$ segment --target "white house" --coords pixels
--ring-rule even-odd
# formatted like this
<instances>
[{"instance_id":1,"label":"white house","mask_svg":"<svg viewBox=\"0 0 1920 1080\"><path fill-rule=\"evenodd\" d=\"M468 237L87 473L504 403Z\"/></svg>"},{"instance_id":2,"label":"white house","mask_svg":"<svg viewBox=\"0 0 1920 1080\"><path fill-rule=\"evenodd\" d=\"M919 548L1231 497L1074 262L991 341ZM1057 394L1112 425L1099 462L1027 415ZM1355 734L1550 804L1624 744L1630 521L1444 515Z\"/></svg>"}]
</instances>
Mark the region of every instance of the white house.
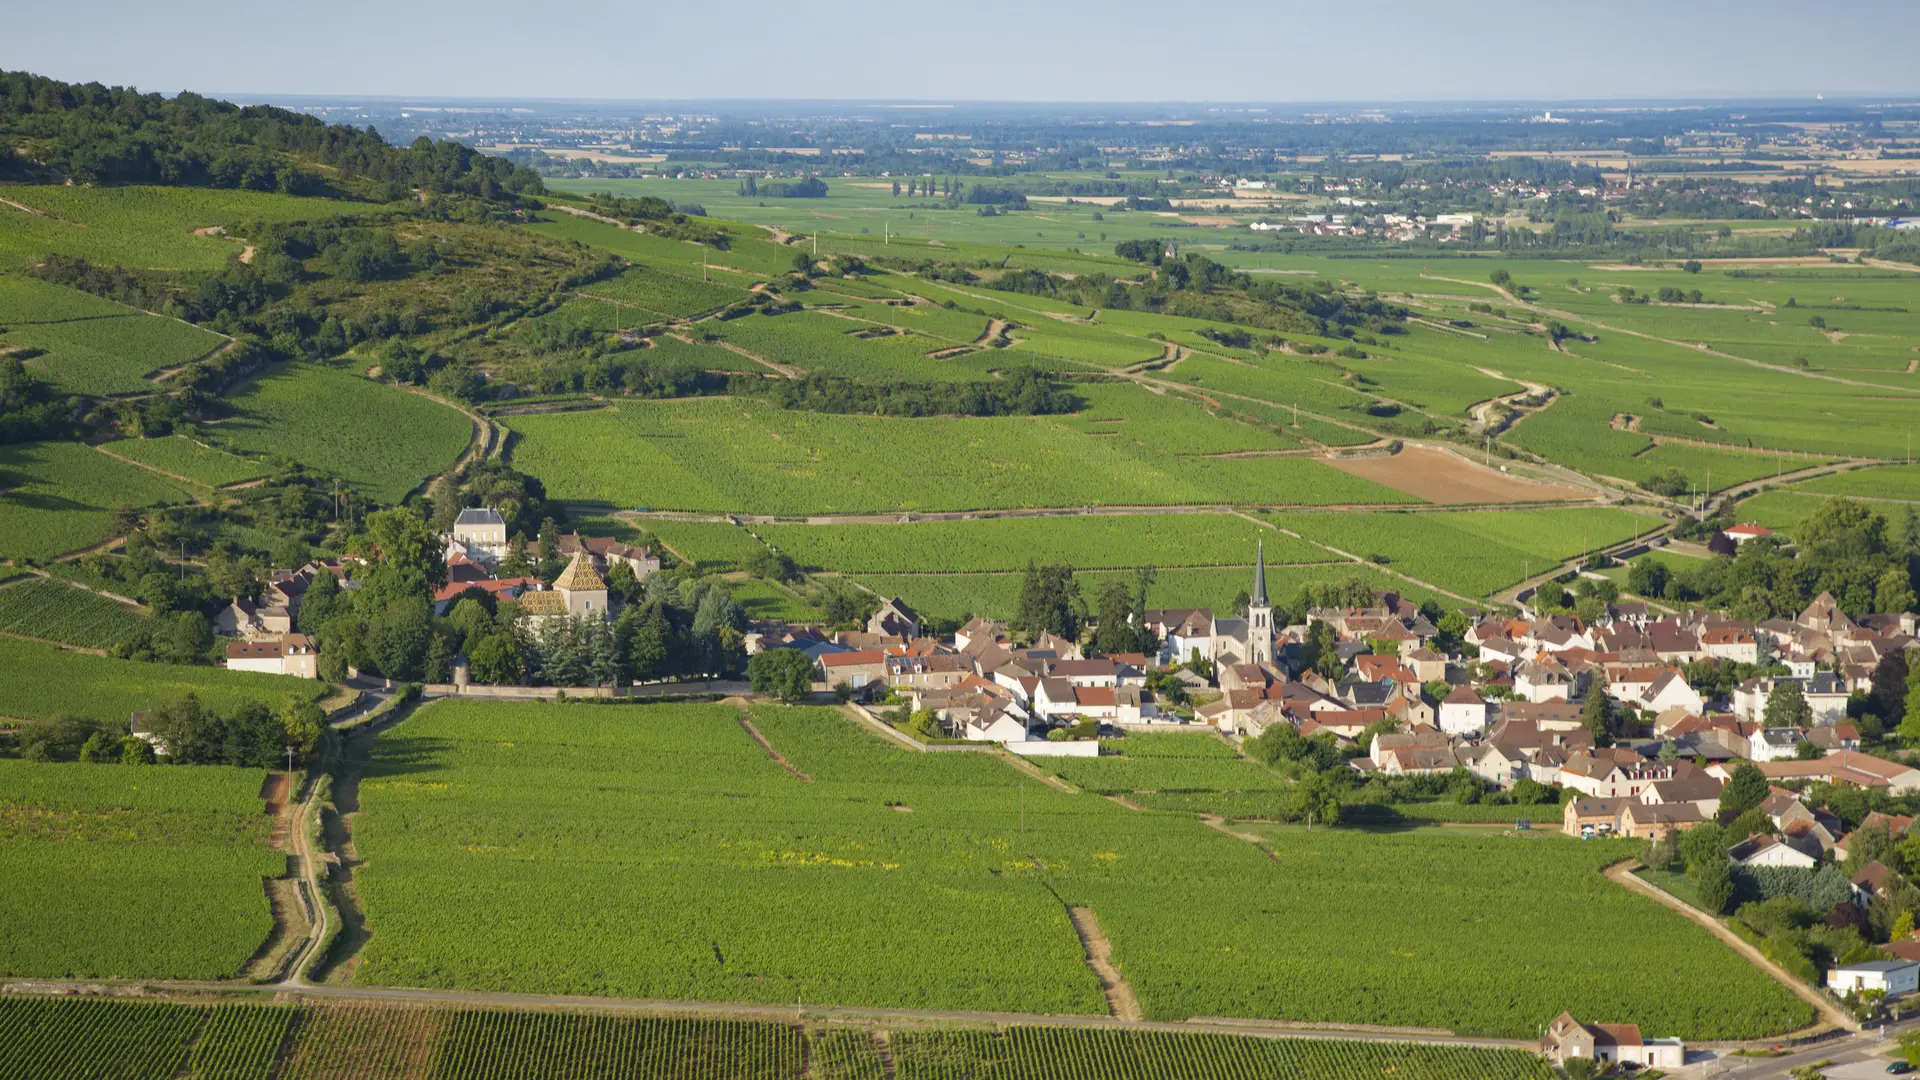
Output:
<instances>
[{"instance_id":1,"label":"white house","mask_svg":"<svg viewBox=\"0 0 1920 1080\"><path fill-rule=\"evenodd\" d=\"M507 524L504 518L497 510L487 507L465 508L458 514L450 538L471 552L481 554L497 560L504 556L508 547Z\"/></svg>"},{"instance_id":2,"label":"white house","mask_svg":"<svg viewBox=\"0 0 1920 1080\"><path fill-rule=\"evenodd\" d=\"M237 641L228 643L225 666L230 670L250 671L317 679L317 648L309 636L302 634L286 634L273 638L249 641Z\"/></svg>"},{"instance_id":3,"label":"white house","mask_svg":"<svg viewBox=\"0 0 1920 1080\"><path fill-rule=\"evenodd\" d=\"M1828 971L1827 987L1837 994L1871 990L1877 990L1891 998L1911 993L1920 988L1920 962L1905 960L1884 960L1837 966Z\"/></svg>"},{"instance_id":4,"label":"white house","mask_svg":"<svg viewBox=\"0 0 1920 1080\"><path fill-rule=\"evenodd\" d=\"M1740 866L1767 866L1811 869L1817 866L1819 860L1772 835L1762 835L1750 838L1730 848L1728 853L1730 861Z\"/></svg>"},{"instance_id":5,"label":"white house","mask_svg":"<svg viewBox=\"0 0 1920 1080\"><path fill-rule=\"evenodd\" d=\"M1639 695L1639 702L1642 708L1656 713L1677 707L1696 714L1704 710L1705 700L1680 674L1668 671L1653 682Z\"/></svg>"},{"instance_id":6,"label":"white house","mask_svg":"<svg viewBox=\"0 0 1920 1080\"><path fill-rule=\"evenodd\" d=\"M1470 689L1463 685L1455 688L1440 704L1438 711L1438 721L1441 732L1451 735L1460 735L1484 730L1487 724L1488 704Z\"/></svg>"},{"instance_id":7,"label":"white house","mask_svg":"<svg viewBox=\"0 0 1920 1080\"><path fill-rule=\"evenodd\" d=\"M1026 741L1031 737L1026 720L1012 712L1002 709L998 709L977 715L966 723L961 732L963 738L974 741L988 741L1004 743Z\"/></svg>"},{"instance_id":8,"label":"white house","mask_svg":"<svg viewBox=\"0 0 1920 1080\"><path fill-rule=\"evenodd\" d=\"M1764 728L1749 737L1749 759L1755 762L1766 762L1794 758L1798 744L1806 741L1805 735L1795 728Z\"/></svg>"}]
</instances>

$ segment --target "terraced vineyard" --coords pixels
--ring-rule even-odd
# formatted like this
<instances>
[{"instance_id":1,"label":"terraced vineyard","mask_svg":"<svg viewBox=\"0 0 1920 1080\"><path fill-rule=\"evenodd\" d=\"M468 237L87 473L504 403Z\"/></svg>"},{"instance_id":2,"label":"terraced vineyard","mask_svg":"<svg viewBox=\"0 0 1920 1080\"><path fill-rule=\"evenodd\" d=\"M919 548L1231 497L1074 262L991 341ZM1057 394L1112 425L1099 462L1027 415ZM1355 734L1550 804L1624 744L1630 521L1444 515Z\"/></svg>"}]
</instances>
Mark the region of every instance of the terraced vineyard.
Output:
<instances>
[{"instance_id":1,"label":"terraced vineyard","mask_svg":"<svg viewBox=\"0 0 1920 1080\"><path fill-rule=\"evenodd\" d=\"M118 602L60 581L38 578L0 587L0 632L91 648L105 648L147 628L148 618Z\"/></svg>"},{"instance_id":2,"label":"terraced vineyard","mask_svg":"<svg viewBox=\"0 0 1920 1080\"><path fill-rule=\"evenodd\" d=\"M112 510L122 505L135 507L192 502L192 493L151 472L111 458L78 443L39 442L0 446L0 554L40 558L86 548L108 537Z\"/></svg>"},{"instance_id":3,"label":"terraced vineyard","mask_svg":"<svg viewBox=\"0 0 1920 1080\"><path fill-rule=\"evenodd\" d=\"M397 503L417 484L452 465L472 439L472 423L458 411L416 394L363 379L337 368L308 364L288 365L260 378L232 399L238 415L210 429L218 441L250 454L298 461L325 474L330 474L384 502Z\"/></svg>"},{"instance_id":4,"label":"terraced vineyard","mask_svg":"<svg viewBox=\"0 0 1920 1080\"><path fill-rule=\"evenodd\" d=\"M226 341L221 336L176 320L124 310L117 316L10 326L0 340L40 352L26 361L29 368L44 373L72 391L95 395L141 394L155 390L148 376L160 370L190 363L211 353Z\"/></svg>"},{"instance_id":5,"label":"terraced vineyard","mask_svg":"<svg viewBox=\"0 0 1920 1080\"><path fill-rule=\"evenodd\" d=\"M332 218L344 209L340 201L246 191L185 187L63 185L59 186L9 186L7 198L39 213L0 203L0 258L11 267L53 252L80 257L104 266L217 270L236 261L243 245L224 237L195 234L198 229L260 221L291 221Z\"/></svg>"},{"instance_id":6,"label":"terraced vineyard","mask_svg":"<svg viewBox=\"0 0 1920 1080\"><path fill-rule=\"evenodd\" d=\"M183 435L146 439L126 439L107 444L103 447L112 454L127 458L165 473L212 487L241 483L268 475L271 470L265 463L240 457L206 445Z\"/></svg>"}]
</instances>

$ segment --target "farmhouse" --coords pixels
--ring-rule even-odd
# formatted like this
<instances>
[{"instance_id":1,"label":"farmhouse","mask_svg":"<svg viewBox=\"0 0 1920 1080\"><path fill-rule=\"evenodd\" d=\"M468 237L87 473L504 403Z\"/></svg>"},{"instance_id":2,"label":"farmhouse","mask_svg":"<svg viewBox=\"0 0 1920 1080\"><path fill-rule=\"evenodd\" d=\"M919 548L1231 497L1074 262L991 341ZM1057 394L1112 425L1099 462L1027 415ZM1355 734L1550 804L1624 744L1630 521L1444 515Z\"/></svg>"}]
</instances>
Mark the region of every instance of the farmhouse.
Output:
<instances>
[{"instance_id":1,"label":"farmhouse","mask_svg":"<svg viewBox=\"0 0 1920 1080\"><path fill-rule=\"evenodd\" d=\"M227 644L225 665L229 670L250 671L318 679L317 650L312 639L305 634L285 634L277 637L248 641L234 641Z\"/></svg>"},{"instance_id":2,"label":"farmhouse","mask_svg":"<svg viewBox=\"0 0 1920 1080\"><path fill-rule=\"evenodd\" d=\"M1568 1013L1563 1013L1549 1024L1539 1046L1539 1052L1556 1066L1563 1066L1570 1058L1582 1058L1600 1063L1604 1066L1630 1063L1650 1068L1677 1069L1684 1065L1685 1047L1679 1039L1643 1039L1637 1025L1601 1025L1583 1024Z\"/></svg>"},{"instance_id":3,"label":"farmhouse","mask_svg":"<svg viewBox=\"0 0 1920 1080\"><path fill-rule=\"evenodd\" d=\"M448 538L471 555L478 555L494 561L504 557L508 547L507 524L505 518L495 509L488 507L476 507L461 510Z\"/></svg>"}]
</instances>

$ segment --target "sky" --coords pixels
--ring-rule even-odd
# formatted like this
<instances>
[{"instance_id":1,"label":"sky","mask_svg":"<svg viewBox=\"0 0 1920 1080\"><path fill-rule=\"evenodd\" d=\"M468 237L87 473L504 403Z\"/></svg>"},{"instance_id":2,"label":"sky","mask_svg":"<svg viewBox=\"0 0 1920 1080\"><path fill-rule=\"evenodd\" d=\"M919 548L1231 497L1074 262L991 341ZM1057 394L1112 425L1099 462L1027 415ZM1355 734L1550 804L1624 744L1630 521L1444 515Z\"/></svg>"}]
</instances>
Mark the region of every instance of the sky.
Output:
<instances>
[{"instance_id":1,"label":"sky","mask_svg":"<svg viewBox=\"0 0 1920 1080\"><path fill-rule=\"evenodd\" d=\"M1920 98L1920 69L1911 52L1920 20L1917 0L1624 0L1578 4L1556 0L1274 0L1202 5L1158 0L980 0L934 3L839 0L659 0L623 3L589 0L553 5L477 0L283 2L92 0L80 10L50 3L9 3L0 37L0 68L170 92L185 89L258 101L276 94L569 99L761 99L1318 102L1862 97Z\"/></svg>"}]
</instances>

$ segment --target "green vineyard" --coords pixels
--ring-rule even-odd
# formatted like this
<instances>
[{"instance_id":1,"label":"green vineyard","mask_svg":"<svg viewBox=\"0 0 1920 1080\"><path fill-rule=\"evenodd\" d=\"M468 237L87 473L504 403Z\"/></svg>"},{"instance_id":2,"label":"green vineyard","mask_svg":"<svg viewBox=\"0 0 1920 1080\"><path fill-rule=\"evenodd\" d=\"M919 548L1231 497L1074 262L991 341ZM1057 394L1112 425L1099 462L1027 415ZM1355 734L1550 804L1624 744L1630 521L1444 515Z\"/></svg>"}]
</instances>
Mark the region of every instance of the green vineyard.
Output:
<instances>
[{"instance_id":1,"label":"green vineyard","mask_svg":"<svg viewBox=\"0 0 1920 1080\"><path fill-rule=\"evenodd\" d=\"M1554 1075L1539 1058L1520 1050L1203 1033L1043 1028L898 1030L886 1032L774 1022L443 1009L381 1004L272 1005L182 1003L103 999L0 998L0 1080L472 1080L657 1080L1006 1080L1544 1080Z\"/></svg>"}]
</instances>

